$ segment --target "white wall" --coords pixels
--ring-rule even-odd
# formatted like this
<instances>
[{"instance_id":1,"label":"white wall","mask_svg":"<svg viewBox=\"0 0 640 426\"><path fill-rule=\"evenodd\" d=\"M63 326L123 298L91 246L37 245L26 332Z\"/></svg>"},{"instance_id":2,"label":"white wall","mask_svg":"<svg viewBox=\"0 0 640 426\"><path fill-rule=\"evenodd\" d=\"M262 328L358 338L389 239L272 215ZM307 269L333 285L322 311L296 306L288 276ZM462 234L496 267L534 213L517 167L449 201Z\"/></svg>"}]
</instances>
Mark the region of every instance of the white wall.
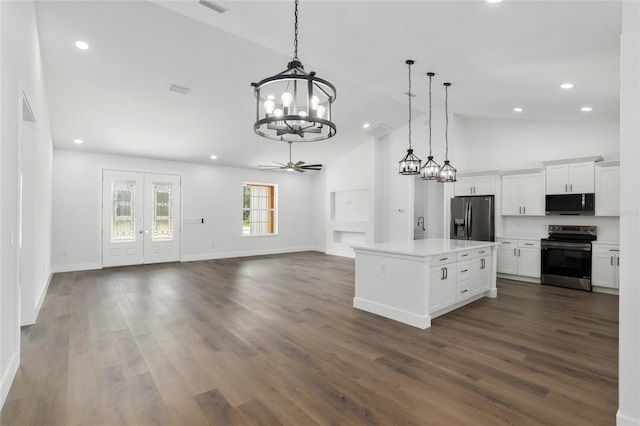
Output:
<instances>
[{"instance_id":1,"label":"white wall","mask_svg":"<svg viewBox=\"0 0 640 426\"><path fill-rule=\"evenodd\" d=\"M187 261L308 250L313 248L312 218L312 177L306 175L215 166L62 150L54 150L53 171L53 234L52 263L55 271L85 270L101 268L101 234L102 214L101 203L102 181L102 169L108 169L175 174L182 175L182 219L205 218L205 224L182 224L182 237L181 260ZM243 195L242 186L244 182L278 184L278 235L257 237L242 237L242 213Z\"/></svg>"},{"instance_id":2,"label":"white wall","mask_svg":"<svg viewBox=\"0 0 640 426\"><path fill-rule=\"evenodd\" d=\"M36 227L35 242L36 246L35 255L23 256L21 261L36 270L33 279L27 284L31 286L29 294L34 317L50 276L50 239L51 231L50 214L51 192L51 137L45 90L40 57L40 51L34 5L31 1L17 2L0 2L0 59L2 66L0 90L2 94L0 110L1 133L0 166L0 313L1 317L0 340L0 402L4 402L18 366L20 350L20 335L18 269L18 239L19 235L18 206L18 158L20 134L22 123L22 91L27 97L37 121L37 137L34 157L23 159L28 166L23 171L35 170L32 162L36 163L37 175L34 180L32 174L26 177L32 184L31 192L25 193L25 197L37 198L31 221L28 226Z\"/></svg>"},{"instance_id":3,"label":"white wall","mask_svg":"<svg viewBox=\"0 0 640 426\"><path fill-rule=\"evenodd\" d=\"M325 204L326 232L326 253L337 255L350 256L354 255L351 245L356 244L366 244L374 242L375 204L374 163L374 145L372 140L358 146L327 165L326 172Z\"/></svg>"},{"instance_id":4,"label":"white wall","mask_svg":"<svg viewBox=\"0 0 640 426\"><path fill-rule=\"evenodd\" d=\"M601 155L606 160L616 160L620 159L619 136L619 122L599 121L537 121L471 118L462 118L460 140L457 146L460 154L456 157L458 172L523 169L541 167L541 161Z\"/></svg>"},{"instance_id":5,"label":"white wall","mask_svg":"<svg viewBox=\"0 0 640 426\"><path fill-rule=\"evenodd\" d=\"M312 244L315 251L325 252L326 248L326 231L327 217L326 217L328 209L327 202L327 178L326 169L313 175L312 180L312 210L311 223L313 224L312 229Z\"/></svg>"},{"instance_id":6,"label":"white wall","mask_svg":"<svg viewBox=\"0 0 640 426\"><path fill-rule=\"evenodd\" d=\"M620 226L625 231L620 234L621 258L620 266L619 311L619 406L617 417L617 425L640 425L640 308L640 287L637 280L640 275L640 203L640 119L640 42L640 3L625 1L623 5L623 29L621 43L620 132L621 188L621 211Z\"/></svg>"}]
</instances>

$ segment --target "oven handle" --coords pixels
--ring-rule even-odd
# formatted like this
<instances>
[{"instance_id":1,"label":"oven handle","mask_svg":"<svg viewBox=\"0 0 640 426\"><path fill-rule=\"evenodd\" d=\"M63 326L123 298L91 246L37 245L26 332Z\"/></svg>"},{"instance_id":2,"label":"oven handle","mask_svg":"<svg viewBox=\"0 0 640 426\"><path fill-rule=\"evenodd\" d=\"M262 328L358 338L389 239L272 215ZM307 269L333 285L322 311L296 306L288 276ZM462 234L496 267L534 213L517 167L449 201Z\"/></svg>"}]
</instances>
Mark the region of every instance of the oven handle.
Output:
<instances>
[{"instance_id":1,"label":"oven handle","mask_svg":"<svg viewBox=\"0 0 640 426\"><path fill-rule=\"evenodd\" d=\"M566 249L582 251L591 251L591 244L587 243L587 244L580 243L574 244L570 243L554 242L541 242L542 249L551 248Z\"/></svg>"}]
</instances>

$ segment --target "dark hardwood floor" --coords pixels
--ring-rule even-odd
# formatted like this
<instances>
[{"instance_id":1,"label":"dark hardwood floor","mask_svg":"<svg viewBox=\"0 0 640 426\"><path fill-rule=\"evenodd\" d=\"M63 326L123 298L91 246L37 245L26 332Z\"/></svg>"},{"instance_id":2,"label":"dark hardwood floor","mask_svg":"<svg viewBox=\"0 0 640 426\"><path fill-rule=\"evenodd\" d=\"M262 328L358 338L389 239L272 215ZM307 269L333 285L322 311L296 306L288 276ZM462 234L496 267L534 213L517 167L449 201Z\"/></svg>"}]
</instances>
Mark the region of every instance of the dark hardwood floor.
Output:
<instances>
[{"instance_id":1,"label":"dark hardwood floor","mask_svg":"<svg viewBox=\"0 0 640 426\"><path fill-rule=\"evenodd\" d=\"M617 406L618 299L614 296L501 280L497 299L483 299L433 321L432 329L421 330L353 309L354 261L307 251L306 253L118 268L55 275L36 324L22 329L22 363L1 414L1 425L70 425L163 424L170 425L229 424L293 425L336 424L495 425L499 424L614 425Z\"/></svg>"}]
</instances>

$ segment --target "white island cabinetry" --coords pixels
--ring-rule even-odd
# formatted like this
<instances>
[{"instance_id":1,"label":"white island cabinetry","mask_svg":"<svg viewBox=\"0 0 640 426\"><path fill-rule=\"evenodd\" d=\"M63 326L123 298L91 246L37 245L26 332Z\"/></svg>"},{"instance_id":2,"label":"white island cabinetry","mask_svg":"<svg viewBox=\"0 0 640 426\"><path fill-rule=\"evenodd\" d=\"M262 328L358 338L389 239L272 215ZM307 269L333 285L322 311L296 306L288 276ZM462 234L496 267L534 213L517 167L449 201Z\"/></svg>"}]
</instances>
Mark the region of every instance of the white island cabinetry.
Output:
<instances>
[{"instance_id":1,"label":"white island cabinetry","mask_svg":"<svg viewBox=\"0 0 640 426\"><path fill-rule=\"evenodd\" d=\"M382 243L363 246L354 246L356 257L356 270L354 307L423 329L430 327L432 318L439 316L484 297L497 297L496 281L495 248L497 244L493 242L438 239L428 239L402 242Z\"/></svg>"}]
</instances>

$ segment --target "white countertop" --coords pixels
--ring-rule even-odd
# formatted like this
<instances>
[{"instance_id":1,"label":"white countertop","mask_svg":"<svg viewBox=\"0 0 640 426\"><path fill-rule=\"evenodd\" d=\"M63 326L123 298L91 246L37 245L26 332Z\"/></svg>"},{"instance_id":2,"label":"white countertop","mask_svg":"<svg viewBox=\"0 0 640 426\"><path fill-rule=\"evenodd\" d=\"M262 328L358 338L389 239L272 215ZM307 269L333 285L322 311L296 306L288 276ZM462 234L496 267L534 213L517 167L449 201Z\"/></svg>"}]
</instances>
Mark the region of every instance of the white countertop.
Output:
<instances>
[{"instance_id":1,"label":"white countertop","mask_svg":"<svg viewBox=\"0 0 640 426\"><path fill-rule=\"evenodd\" d=\"M423 240L400 241L364 245L354 245L353 247L356 251L360 250L364 250L413 256L425 257L447 253L456 252L471 249L496 246L500 244L495 242L467 240L437 239L427 239Z\"/></svg>"}]
</instances>

